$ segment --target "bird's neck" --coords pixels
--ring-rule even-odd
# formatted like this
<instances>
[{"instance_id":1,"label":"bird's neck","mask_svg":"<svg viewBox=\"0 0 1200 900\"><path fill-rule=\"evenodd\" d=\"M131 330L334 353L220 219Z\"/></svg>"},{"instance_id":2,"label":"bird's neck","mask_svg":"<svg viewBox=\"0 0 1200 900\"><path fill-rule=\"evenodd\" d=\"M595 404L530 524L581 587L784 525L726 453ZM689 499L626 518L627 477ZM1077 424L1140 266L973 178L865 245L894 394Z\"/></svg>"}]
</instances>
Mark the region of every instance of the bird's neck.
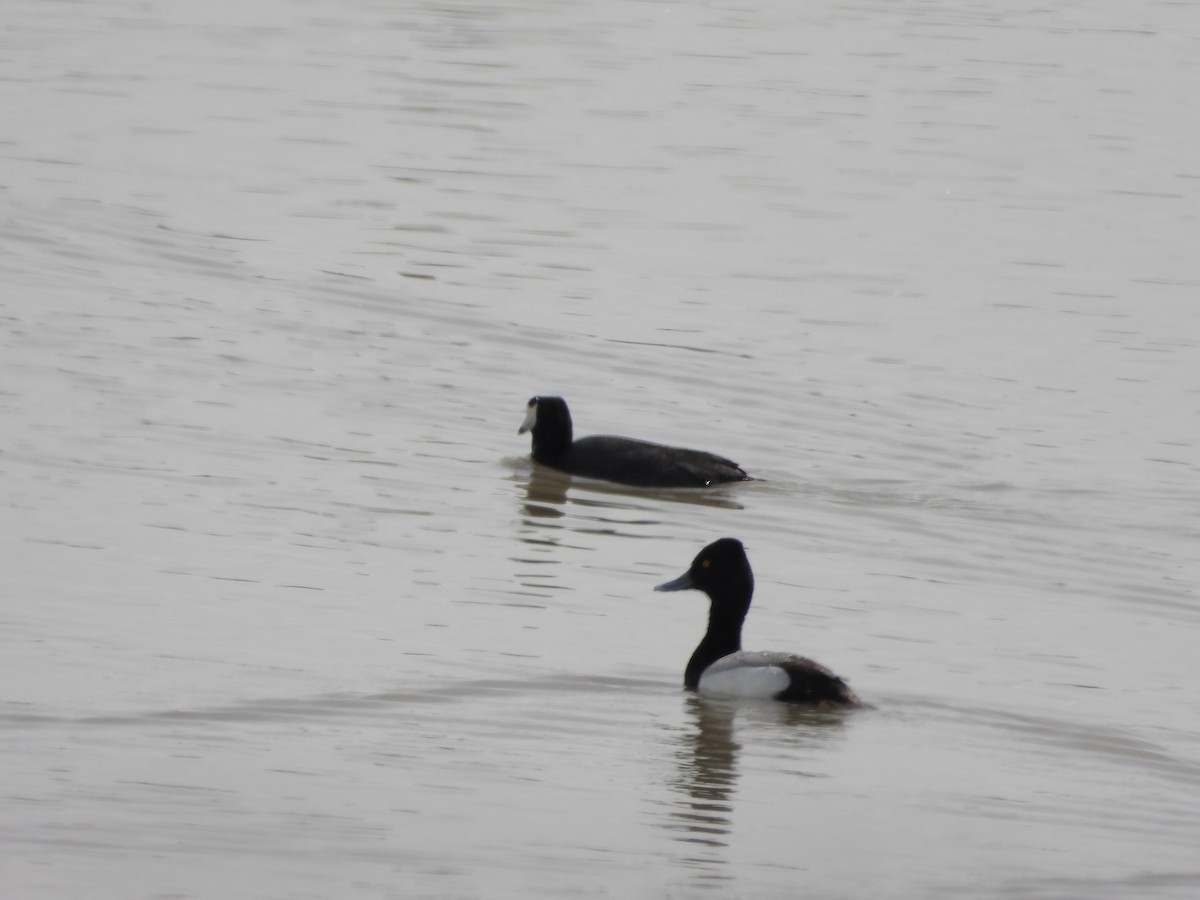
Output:
<instances>
[{"instance_id":1,"label":"bird's neck","mask_svg":"<svg viewBox=\"0 0 1200 900\"><path fill-rule=\"evenodd\" d=\"M685 686L694 689L698 687L700 676L706 668L719 659L741 649L741 633L745 612L731 613L720 613L713 611L710 615L708 628L704 637L693 653L685 672Z\"/></svg>"},{"instance_id":2,"label":"bird's neck","mask_svg":"<svg viewBox=\"0 0 1200 900\"><path fill-rule=\"evenodd\" d=\"M573 441L573 432L570 421L564 423L556 422L550 427L535 427L532 436L532 455L535 460L548 464L552 464L562 459L566 454Z\"/></svg>"}]
</instances>

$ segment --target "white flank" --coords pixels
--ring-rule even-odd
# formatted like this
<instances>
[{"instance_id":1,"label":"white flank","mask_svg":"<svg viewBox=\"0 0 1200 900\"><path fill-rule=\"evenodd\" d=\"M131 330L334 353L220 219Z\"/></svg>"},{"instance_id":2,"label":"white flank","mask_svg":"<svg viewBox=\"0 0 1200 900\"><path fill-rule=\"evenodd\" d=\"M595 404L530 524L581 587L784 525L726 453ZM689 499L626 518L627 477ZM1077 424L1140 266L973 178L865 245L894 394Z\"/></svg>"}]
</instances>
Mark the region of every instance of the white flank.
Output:
<instances>
[{"instance_id":1,"label":"white flank","mask_svg":"<svg viewBox=\"0 0 1200 900\"><path fill-rule=\"evenodd\" d=\"M769 664L770 653L735 653L722 658L702 672L698 688L701 693L714 696L754 698L771 698L787 688L791 681L786 671L778 666Z\"/></svg>"}]
</instances>

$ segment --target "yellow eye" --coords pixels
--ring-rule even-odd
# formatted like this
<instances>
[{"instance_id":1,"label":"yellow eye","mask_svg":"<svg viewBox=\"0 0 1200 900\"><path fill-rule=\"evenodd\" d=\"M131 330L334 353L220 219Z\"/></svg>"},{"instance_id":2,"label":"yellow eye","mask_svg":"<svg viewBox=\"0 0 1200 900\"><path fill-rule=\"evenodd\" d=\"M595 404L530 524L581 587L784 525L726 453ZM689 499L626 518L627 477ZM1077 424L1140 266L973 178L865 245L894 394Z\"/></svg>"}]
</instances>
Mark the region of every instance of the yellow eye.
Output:
<instances>
[{"instance_id":1,"label":"yellow eye","mask_svg":"<svg viewBox=\"0 0 1200 900\"><path fill-rule=\"evenodd\" d=\"M701 568L708 568L711 564L711 560L707 559L702 560L700 564Z\"/></svg>"}]
</instances>

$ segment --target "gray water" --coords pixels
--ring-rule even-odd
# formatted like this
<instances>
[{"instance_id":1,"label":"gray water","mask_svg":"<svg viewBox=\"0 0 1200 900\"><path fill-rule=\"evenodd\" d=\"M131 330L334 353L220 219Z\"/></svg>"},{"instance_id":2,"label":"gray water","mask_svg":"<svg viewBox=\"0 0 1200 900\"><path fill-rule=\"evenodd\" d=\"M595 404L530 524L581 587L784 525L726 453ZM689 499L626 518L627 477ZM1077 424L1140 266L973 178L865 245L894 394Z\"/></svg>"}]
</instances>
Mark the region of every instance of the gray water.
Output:
<instances>
[{"instance_id":1,"label":"gray water","mask_svg":"<svg viewBox=\"0 0 1200 900\"><path fill-rule=\"evenodd\" d=\"M5 0L0 38L0 637L0 881L10 897L303 897L1190 898L1200 893L1200 698L1196 689L1200 287L1200 8L1196 4L760 3L160 2ZM847 678L871 708L830 716L764 703L704 703L680 690L681 670L705 623L702 595L651 593L712 539L729 533L746 542L758 583L746 646L807 653ZM532 393L566 395L580 434L608 432L706 448L736 459L761 480L702 493L627 490L534 469L516 428Z\"/></svg>"}]
</instances>

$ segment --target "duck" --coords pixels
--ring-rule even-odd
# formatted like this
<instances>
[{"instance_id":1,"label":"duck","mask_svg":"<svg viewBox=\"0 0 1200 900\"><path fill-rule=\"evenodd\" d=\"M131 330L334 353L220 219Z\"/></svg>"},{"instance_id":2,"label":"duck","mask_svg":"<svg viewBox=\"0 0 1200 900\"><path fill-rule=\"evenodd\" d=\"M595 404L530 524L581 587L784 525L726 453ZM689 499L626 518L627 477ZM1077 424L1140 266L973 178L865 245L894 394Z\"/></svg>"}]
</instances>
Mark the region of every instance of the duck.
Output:
<instances>
[{"instance_id":1,"label":"duck","mask_svg":"<svg viewBox=\"0 0 1200 900\"><path fill-rule=\"evenodd\" d=\"M735 538L725 537L708 544L696 556L687 571L679 577L655 587L656 591L700 590L710 598L710 609L707 631L688 662L684 676L684 686L702 695L769 699L825 709L861 707L863 703L845 681L823 666L806 657L780 652L750 652L741 650L741 637L743 624L750 607L754 586L753 574L743 544Z\"/></svg>"},{"instance_id":2,"label":"duck","mask_svg":"<svg viewBox=\"0 0 1200 900\"><path fill-rule=\"evenodd\" d=\"M607 435L596 435L573 440L573 426L569 409L564 399L557 396L534 396L528 402L525 418L517 434L532 433L532 460L564 473L642 487L708 487L724 483L751 480L749 475L733 461L709 452L669 446L630 438Z\"/></svg>"}]
</instances>

